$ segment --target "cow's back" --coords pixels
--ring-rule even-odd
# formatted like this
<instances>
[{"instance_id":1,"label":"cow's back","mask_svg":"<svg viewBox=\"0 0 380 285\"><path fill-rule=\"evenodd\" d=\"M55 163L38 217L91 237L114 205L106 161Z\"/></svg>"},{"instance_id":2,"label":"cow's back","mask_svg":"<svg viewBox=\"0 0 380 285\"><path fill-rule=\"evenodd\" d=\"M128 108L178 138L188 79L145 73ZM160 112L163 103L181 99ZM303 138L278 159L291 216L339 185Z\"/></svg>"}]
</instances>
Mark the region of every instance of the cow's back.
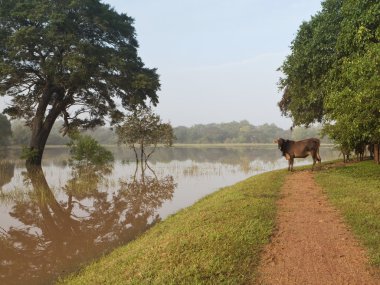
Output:
<instances>
[{"instance_id":1,"label":"cow's back","mask_svg":"<svg viewBox=\"0 0 380 285\"><path fill-rule=\"evenodd\" d=\"M312 155L318 151L320 144L320 140L316 138L309 138L311 139L307 139L298 141L294 141L289 147L289 153L294 156L300 158L304 158L311 154Z\"/></svg>"}]
</instances>

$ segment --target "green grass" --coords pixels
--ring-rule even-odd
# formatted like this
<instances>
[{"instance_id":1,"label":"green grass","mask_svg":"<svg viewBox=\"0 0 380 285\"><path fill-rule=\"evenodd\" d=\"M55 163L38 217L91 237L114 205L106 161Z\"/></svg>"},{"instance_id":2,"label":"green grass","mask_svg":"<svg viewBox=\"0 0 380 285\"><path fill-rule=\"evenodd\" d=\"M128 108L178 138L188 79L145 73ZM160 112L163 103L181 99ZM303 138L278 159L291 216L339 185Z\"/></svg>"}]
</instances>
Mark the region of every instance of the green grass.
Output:
<instances>
[{"instance_id":1,"label":"green grass","mask_svg":"<svg viewBox=\"0 0 380 285\"><path fill-rule=\"evenodd\" d=\"M276 201L279 196L279 190L288 171L281 170L258 175L232 186L224 188L219 191L204 198L192 206L181 211L155 226L141 237L84 268L79 273L60 280L58 284L233 284L243 284L255 280L257 267L263 246L268 243L275 226L276 208Z\"/></svg>"},{"instance_id":2,"label":"green grass","mask_svg":"<svg viewBox=\"0 0 380 285\"><path fill-rule=\"evenodd\" d=\"M371 161L351 164L341 167L332 168L327 170L316 172L316 181L321 185L336 208L338 208L356 236L368 250L370 257L370 262L377 267L380 267L380 166Z\"/></svg>"}]
</instances>

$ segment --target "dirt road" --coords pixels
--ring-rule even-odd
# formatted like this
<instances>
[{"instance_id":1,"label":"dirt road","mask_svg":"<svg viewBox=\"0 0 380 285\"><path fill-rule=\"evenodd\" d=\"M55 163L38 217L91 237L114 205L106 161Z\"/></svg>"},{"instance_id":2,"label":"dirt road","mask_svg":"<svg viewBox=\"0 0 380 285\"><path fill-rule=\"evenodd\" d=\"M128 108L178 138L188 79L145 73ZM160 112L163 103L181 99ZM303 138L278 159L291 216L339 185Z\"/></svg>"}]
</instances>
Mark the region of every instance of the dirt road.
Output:
<instances>
[{"instance_id":1,"label":"dirt road","mask_svg":"<svg viewBox=\"0 0 380 285\"><path fill-rule=\"evenodd\" d=\"M328 202L320 187L314 182L313 175L310 171L298 171L288 176L282 190L283 198L279 200L278 229L271 242L266 248L263 255L262 262L259 268L260 278L259 284L272 284L323 285L332 284L337 285L341 284L364 285L380 284L380 280L371 275L365 252L343 222L341 216Z\"/></svg>"}]
</instances>

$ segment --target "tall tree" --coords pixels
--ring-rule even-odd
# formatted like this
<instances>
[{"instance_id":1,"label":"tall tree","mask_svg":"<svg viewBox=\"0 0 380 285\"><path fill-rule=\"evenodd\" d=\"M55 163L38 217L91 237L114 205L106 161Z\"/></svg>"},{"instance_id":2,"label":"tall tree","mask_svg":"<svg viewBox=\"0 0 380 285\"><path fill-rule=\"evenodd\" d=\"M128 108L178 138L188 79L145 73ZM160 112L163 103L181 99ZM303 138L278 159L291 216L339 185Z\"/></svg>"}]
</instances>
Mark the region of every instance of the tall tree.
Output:
<instances>
[{"instance_id":1,"label":"tall tree","mask_svg":"<svg viewBox=\"0 0 380 285\"><path fill-rule=\"evenodd\" d=\"M137 146L140 150L140 158L141 162L145 161L146 162L155 150L158 144L162 144L166 146L172 146L173 142L175 138L173 129L170 123L163 123L159 115L155 114L150 108L138 108L126 117L122 125L117 127L116 131L118 138L118 143L125 144L129 147L134 150L137 163L140 160L137 152ZM147 147L151 147L148 153L147 151Z\"/></svg>"},{"instance_id":2,"label":"tall tree","mask_svg":"<svg viewBox=\"0 0 380 285\"><path fill-rule=\"evenodd\" d=\"M379 81L380 69L380 2L365 0L325 0L322 4L323 9L309 21L302 24L292 45L292 52L286 59L281 68L284 74L279 86L284 90L279 106L283 113L291 117L295 125L307 125L316 121L323 122L325 132L340 143L349 146L354 146L356 142L361 144L365 142L380 143L380 85Z\"/></svg>"},{"instance_id":3,"label":"tall tree","mask_svg":"<svg viewBox=\"0 0 380 285\"><path fill-rule=\"evenodd\" d=\"M148 98L154 105L158 103L157 91L160 87L158 76L155 69L146 68L137 53L138 46L133 25L133 19L124 14L120 14L98 0L2 0L0 4L0 94L12 97L11 105L3 111L13 118L24 118L31 129L30 150L34 155L28 158L27 164L40 165L47 138L54 123L59 116L64 120L64 134L71 128L91 128L98 125L104 125L106 118L113 124L121 120L123 116L123 109L130 110L140 105L144 105Z\"/></svg>"},{"instance_id":4,"label":"tall tree","mask_svg":"<svg viewBox=\"0 0 380 285\"><path fill-rule=\"evenodd\" d=\"M380 30L380 2L376 1L354 0L345 0L341 10L343 18L341 26L341 31L337 42L336 51L342 57L331 70L326 84L326 88L329 92L324 105L326 112L326 125L336 124L346 126L343 128L349 135L352 141L364 143L362 141L380 144ZM327 133L334 135L334 130L341 132L338 128L327 128Z\"/></svg>"},{"instance_id":5,"label":"tall tree","mask_svg":"<svg viewBox=\"0 0 380 285\"><path fill-rule=\"evenodd\" d=\"M322 10L312 17L310 21L302 23L291 45L291 53L285 60L280 69L285 75L280 79L279 86L284 92L281 100L278 104L283 114L291 117L295 125L308 125L315 122L322 122L324 114L324 110L323 105L326 94L326 90L324 84L329 71L338 58L335 49L340 30L340 24L342 20L341 11L343 0L327 0L322 3Z\"/></svg>"}]
</instances>

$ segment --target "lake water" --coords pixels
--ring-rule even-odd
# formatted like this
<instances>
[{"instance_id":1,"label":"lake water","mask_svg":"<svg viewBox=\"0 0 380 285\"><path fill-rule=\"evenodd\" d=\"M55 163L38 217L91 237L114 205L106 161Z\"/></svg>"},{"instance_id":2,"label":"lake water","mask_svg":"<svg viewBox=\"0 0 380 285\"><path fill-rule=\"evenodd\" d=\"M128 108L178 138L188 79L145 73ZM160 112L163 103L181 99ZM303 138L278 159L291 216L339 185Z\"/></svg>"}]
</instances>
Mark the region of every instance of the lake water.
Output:
<instances>
[{"instance_id":1,"label":"lake water","mask_svg":"<svg viewBox=\"0 0 380 285\"><path fill-rule=\"evenodd\" d=\"M118 246L132 240L159 221L224 186L230 185L256 174L276 169L287 167L287 162L275 146L252 147L240 146L238 147L185 147L159 148L152 157L148 165L136 166L133 153L123 148L110 148L115 156L115 163L106 167L98 167L90 166L84 169L70 166L68 162L68 150L64 148L47 148L44 157L42 169L27 171L23 162L18 160L19 150L13 149L1 152L0 173L0 284L51 284L58 278L76 270L83 265ZM322 147L320 153L324 161L338 158L338 152L328 147ZM295 165L311 164L311 159L295 160Z\"/></svg>"}]
</instances>

